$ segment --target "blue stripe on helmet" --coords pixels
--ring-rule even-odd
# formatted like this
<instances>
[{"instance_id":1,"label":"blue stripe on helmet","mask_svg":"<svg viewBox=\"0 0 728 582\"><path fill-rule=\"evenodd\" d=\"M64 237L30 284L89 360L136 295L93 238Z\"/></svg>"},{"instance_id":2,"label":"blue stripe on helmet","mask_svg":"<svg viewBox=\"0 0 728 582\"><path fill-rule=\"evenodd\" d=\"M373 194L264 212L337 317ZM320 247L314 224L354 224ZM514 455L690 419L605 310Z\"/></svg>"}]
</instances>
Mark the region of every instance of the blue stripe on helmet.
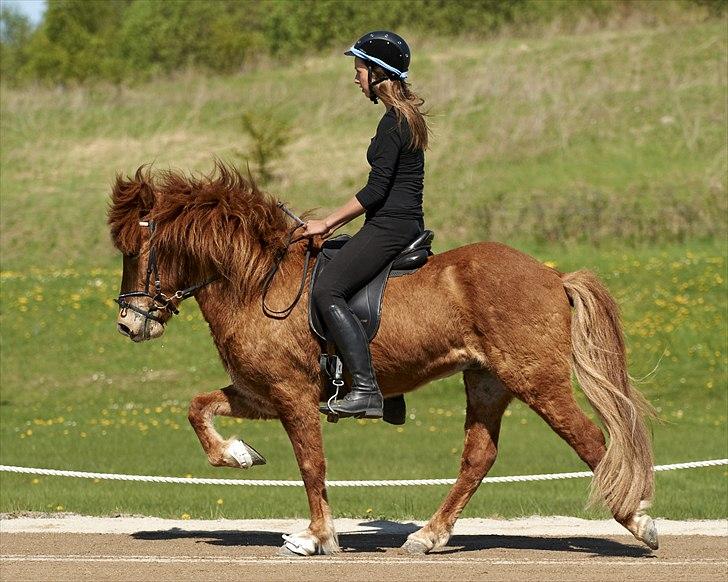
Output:
<instances>
[{"instance_id":1,"label":"blue stripe on helmet","mask_svg":"<svg viewBox=\"0 0 728 582\"><path fill-rule=\"evenodd\" d=\"M363 51L352 46L346 53L347 54L356 56L365 60L370 61L395 74L401 79L406 79L408 75L407 71L403 72L375 57L369 55Z\"/></svg>"}]
</instances>

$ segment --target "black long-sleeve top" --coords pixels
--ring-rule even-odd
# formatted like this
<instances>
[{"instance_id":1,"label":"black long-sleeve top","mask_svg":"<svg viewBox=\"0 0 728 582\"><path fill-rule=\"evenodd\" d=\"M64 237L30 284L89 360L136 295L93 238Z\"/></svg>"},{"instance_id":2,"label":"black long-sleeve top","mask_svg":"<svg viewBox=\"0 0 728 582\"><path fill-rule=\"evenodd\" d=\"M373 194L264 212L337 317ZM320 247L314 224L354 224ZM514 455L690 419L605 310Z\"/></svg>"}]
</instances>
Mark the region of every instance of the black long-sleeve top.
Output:
<instances>
[{"instance_id":1,"label":"black long-sleeve top","mask_svg":"<svg viewBox=\"0 0 728 582\"><path fill-rule=\"evenodd\" d=\"M424 153L421 149L415 150L410 147L410 128L405 116L398 122L394 108L390 108L381 119L367 151L367 159L371 167L367 184L356 194L356 198L366 210L366 220L376 217L390 217L419 219L423 217Z\"/></svg>"}]
</instances>

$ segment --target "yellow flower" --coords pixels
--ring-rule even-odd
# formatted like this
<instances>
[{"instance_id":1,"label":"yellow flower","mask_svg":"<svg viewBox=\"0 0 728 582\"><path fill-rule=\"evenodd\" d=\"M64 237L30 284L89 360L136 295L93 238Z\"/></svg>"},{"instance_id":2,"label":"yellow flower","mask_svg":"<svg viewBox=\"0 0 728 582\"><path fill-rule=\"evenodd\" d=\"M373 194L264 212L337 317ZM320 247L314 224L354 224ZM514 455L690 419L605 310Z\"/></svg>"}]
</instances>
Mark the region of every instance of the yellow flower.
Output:
<instances>
[{"instance_id":1,"label":"yellow flower","mask_svg":"<svg viewBox=\"0 0 728 582\"><path fill-rule=\"evenodd\" d=\"M222 505L224 504L224 500L222 498L218 498L220 499L217 499L216 503L218 504L216 505Z\"/></svg>"},{"instance_id":2,"label":"yellow flower","mask_svg":"<svg viewBox=\"0 0 728 582\"><path fill-rule=\"evenodd\" d=\"M190 514L186 513L184 513L181 515L181 519L185 520L189 520L191 518Z\"/></svg>"}]
</instances>

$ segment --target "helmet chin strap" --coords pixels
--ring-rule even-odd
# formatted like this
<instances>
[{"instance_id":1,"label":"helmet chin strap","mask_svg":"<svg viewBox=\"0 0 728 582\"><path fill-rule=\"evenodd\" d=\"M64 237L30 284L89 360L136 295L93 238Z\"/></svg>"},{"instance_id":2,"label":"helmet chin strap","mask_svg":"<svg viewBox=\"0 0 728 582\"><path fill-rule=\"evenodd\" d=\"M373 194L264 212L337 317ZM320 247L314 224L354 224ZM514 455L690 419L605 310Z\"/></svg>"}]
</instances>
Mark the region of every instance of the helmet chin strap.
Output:
<instances>
[{"instance_id":1,"label":"helmet chin strap","mask_svg":"<svg viewBox=\"0 0 728 582\"><path fill-rule=\"evenodd\" d=\"M377 80L373 80L372 69L371 65L367 64L369 92L370 92L369 98L374 104L378 104L378 96L376 95L375 86L380 83L387 79L385 78Z\"/></svg>"}]
</instances>

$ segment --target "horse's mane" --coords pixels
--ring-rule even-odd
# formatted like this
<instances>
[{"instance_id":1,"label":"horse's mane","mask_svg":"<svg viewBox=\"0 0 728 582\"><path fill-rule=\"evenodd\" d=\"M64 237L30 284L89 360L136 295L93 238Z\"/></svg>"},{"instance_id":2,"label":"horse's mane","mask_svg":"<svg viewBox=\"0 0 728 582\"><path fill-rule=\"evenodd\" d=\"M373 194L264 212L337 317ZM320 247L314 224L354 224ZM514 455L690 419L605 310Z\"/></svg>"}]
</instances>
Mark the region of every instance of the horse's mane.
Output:
<instances>
[{"instance_id":1,"label":"horse's mane","mask_svg":"<svg viewBox=\"0 0 728 582\"><path fill-rule=\"evenodd\" d=\"M234 167L217 160L211 174L190 175L174 170L160 170L153 173L149 166L140 167L133 178L117 176L108 217L114 244L123 252L129 254L137 253L141 244L141 229L137 222L143 217L155 222L154 240L160 259L181 270L188 276L218 273L233 283L238 291L247 295L256 292L272 264L275 254L284 247L289 224L286 216L271 196L261 191L251 177L246 178Z\"/></svg>"}]
</instances>

